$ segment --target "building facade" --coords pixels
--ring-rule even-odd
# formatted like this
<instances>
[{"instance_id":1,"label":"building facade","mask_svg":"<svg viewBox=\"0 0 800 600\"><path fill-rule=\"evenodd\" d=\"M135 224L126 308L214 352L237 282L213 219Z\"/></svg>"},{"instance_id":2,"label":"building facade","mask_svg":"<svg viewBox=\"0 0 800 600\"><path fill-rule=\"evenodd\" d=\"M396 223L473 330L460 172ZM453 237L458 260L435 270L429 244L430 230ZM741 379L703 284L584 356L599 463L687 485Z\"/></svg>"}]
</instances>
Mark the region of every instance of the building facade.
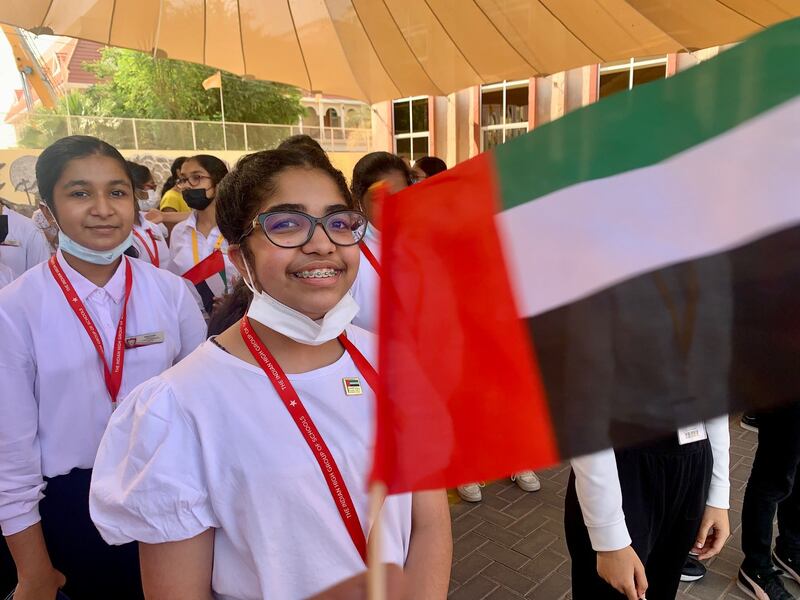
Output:
<instances>
[{"instance_id":1,"label":"building facade","mask_svg":"<svg viewBox=\"0 0 800 600\"><path fill-rule=\"evenodd\" d=\"M571 111L613 94L652 81L668 77L717 55L724 48L717 47L694 52L633 59L601 65L591 65L552 75L524 80L494 82L465 89L447 96L416 96L373 105L372 138L374 148L391 152L413 161L425 155L434 155L444 159L449 166L453 166L499 144L558 118Z\"/></svg>"}]
</instances>

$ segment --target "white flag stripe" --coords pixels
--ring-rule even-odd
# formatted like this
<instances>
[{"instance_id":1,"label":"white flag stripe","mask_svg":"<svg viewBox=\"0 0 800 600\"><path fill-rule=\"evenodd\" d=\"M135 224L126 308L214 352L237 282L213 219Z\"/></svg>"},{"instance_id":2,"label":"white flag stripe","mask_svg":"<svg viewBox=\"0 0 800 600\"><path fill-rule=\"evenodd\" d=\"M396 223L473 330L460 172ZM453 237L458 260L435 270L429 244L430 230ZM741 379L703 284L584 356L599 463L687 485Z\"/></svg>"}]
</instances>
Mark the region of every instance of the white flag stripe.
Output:
<instances>
[{"instance_id":1,"label":"white flag stripe","mask_svg":"<svg viewBox=\"0 0 800 600\"><path fill-rule=\"evenodd\" d=\"M635 276L684 261L723 252L800 223L800 98L796 98L730 131L656 165L602 179L578 184L500 213L496 219L521 317L532 317L587 296Z\"/></svg>"}]
</instances>

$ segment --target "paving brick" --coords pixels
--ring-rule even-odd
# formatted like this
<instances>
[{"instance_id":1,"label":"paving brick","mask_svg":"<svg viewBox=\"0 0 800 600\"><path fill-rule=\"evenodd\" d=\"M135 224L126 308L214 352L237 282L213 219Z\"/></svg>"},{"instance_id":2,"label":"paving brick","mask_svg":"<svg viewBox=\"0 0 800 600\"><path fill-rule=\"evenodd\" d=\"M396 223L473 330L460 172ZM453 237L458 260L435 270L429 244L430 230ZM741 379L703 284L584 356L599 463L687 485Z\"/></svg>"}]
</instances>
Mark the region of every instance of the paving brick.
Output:
<instances>
[{"instance_id":1,"label":"paving brick","mask_svg":"<svg viewBox=\"0 0 800 600\"><path fill-rule=\"evenodd\" d=\"M571 589L571 583L569 579L557 573L553 573L546 579L532 590L526 597L538 600L559 600L565 596Z\"/></svg>"},{"instance_id":2,"label":"paving brick","mask_svg":"<svg viewBox=\"0 0 800 600\"><path fill-rule=\"evenodd\" d=\"M499 527L491 523L484 522L474 531L502 545L509 547L520 541L522 537L516 534L514 531Z\"/></svg>"},{"instance_id":3,"label":"paving brick","mask_svg":"<svg viewBox=\"0 0 800 600\"><path fill-rule=\"evenodd\" d=\"M528 577L536 582L540 582L547 578L552 573L558 570L561 565L568 562L564 557L548 549L542 552L519 569L520 573Z\"/></svg>"},{"instance_id":4,"label":"paving brick","mask_svg":"<svg viewBox=\"0 0 800 600\"><path fill-rule=\"evenodd\" d=\"M470 515L474 515L494 524L502 527L506 527L514 522L514 518L490 507L482 504L472 511Z\"/></svg>"},{"instance_id":5,"label":"paving brick","mask_svg":"<svg viewBox=\"0 0 800 600\"><path fill-rule=\"evenodd\" d=\"M479 552L473 552L472 554L454 564L451 571L451 579L460 583L465 583L477 575L494 561Z\"/></svg>"},{"instance_id":6,"label":"paving brick","mask_svg":"<svg viewBox=\"0 0 800 600\"><path fill-rule=\"evenodd\" d=\"M487 579L482 576L477 576L457 589L450 597L456 600L482 600L498 587L496 583Z\"/></svg>"},{"instance_id":7,"label":"paving brick","mask_svg":"<svg viewBox=\"0 0 800 600\"><path fill-rule=\"evenodd\" d=\"M532 510L541 506L542 502L538 492L532 493L522 492L524 495L518 498L511 504L502 510L503 513L511 516L517 519L527 514Z\"/></svg>"},{"instance_id":8,"label":"paving brick","mask_svg":"<svg viewBox=\"0 0 800 600\"><path fill-rule=\"evenodd\" d=\"M501 586L499 587L487 597L487 600L518 600L524 597L508 589Z\"/></svg>"},{"instance_id":9,"label":"paving brick","mask_svg":"<svg viewBox=\"0 0 800 600\"><path fill-rule=\"evenodd\" d=\"M521 536L526 536L541 527L548 519L541 509L536 509L538 510L532 511L525 516L515 522L506 528Z\"/></svg>"},{"instance_id":10,"label":"paving brick","mask_svg":"<svg viewBox=\"0 0 800 600\"><path fill-rule=\"evenodd\" d=\"M524 595L534 586L534 582L516 571L496 562L494 562L485 569L481 575L486 577L512 590Z\"/></svg>"},{"instance_id":11,"label":"paving brick","mask_svg":"<svg viewBox=\"0 0 800 600\"><path fill-rule=\"evenodd\" d=\"M513 546L513 549L532 558L534 558L544 550L551 544L558 539L557 536L545 530L540 529L535 531L518 543Z\"/></svg>"},{"instance_id":12,"label":"paving brick","mask_svg":"<svg viewBox=\"0 0 800 600\"><path fill-rule=\"evenodd\" d=\"M692 584L687 591L694 597L700 600L719 600L725 593L732 584L732 579L709 570L704 578Z\"/></svg>"},{"instance_id":13,"label":"paving brick","mask_svg":"<svg viewBox=\"0 0 800 600\"><path fill-rule=\"evenodd\" d=\"M510 549L490 541L481 547L477 552L491 559L513 569L517 570L529 561L529 557Z\"/></svg>"},{"instance_id":14,"label":"paving brick","mask_svg":"<svg viewBox=\"0 0 800 600\"><path fill-rule=\"evenodd\" d=\"M457 560L461 560L488 541L486 538L472 531L453 544L453 557Z\"/></svg>"},{"instance_id":15,"label":"paving brick","mask_svg":"<svg viewBox=\"0 0 800 600\"><path fill-rule=\"evenodd\" d=\"M484 520L470 513L469 513L452 522L452 531L453 539L457 540L483 523Z\"/></svg>"}]
</instances>

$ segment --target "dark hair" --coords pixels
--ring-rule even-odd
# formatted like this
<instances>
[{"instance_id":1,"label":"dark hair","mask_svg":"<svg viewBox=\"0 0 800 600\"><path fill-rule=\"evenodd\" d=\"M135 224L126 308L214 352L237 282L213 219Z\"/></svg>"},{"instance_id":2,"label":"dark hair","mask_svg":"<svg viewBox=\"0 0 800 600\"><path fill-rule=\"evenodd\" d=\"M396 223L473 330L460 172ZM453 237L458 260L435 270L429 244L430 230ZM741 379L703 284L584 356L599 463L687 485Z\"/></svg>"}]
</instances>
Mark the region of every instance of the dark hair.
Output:
<instances>
[{"instance_id":1,"label":"dark hair","mask_svg":"<svg viewBox=\"0 0 800 600\"><path fill-rule=\"evenodd\" d=\"M95 155L105 156L117 161L124 171L133 188L133 179L125 159L115 147L102 140L89 136L75 135L62 138L50 145L39 155L35 168L38 191L41 199L55 216L55 209L53 201L53 195L55 184L61 176L66 166L70 161Z\"/></svg>"},{"instance_id":2,"label":"dark hair","mask_svg":"<svg viewBox=\"0 0 800 600\"><path fill-rule=\"evenodd\" d=\"M266 200L276 192L277 178L281 173L290 168L317 169L326 173L335 183L348 207L352 208L354 204L343 174L328 162L322 163L309 154L292 148L284 148L253 153L240 158L233 170L222 180L217 191L216 220L220 231L229 244L239 244ZM226 329L242 318L246 311L252 295L241 279L229 295L211 316L208 331L209 335L214 335ZM246 244L241 243L243 258L248 259L252 257Z\"/></svg>"},{"instance_id":3,"label":"dark hair","mask_svg":"<svg viewBox=\"0 0 800 600\"><path fill-rule=\"evenodd\" d=\"M330 162L329 158L322 146L317 141L307 134L297 134L284 139L276 149L293 149L307 154L316 159L321 161Z\"/></svg>"},{"instance_id":4,"label":"dark hair","mask_svg":"<svg viewBox=\"0 0 800 600\"><path fill-rule=\"evenodd\" d=\"M352 195L357 205L363 210L363 198L367 190L387 173L393 171L399 171L403 176L408 186L412 184L410 169L403 159L391 153L381 151L367 154L360 159L356 164L353 171L352 186Z\"/></svg>"},{"instance_id":5,"label":"dark hair","mask_svg":"<svg viewBox=\"0 0 800 600\"><path fill-rule=\"evenodd\" d=\"M165 182L162 187L160 196L161 195L162 199L166 192L173 188L177 180L180 169L183 163L188 158L184 156L176 158L172 163L170 169L170 175Z\"/></svg>"},{"instance_id":6,"label":"dark hair","mask_svg":"<svg viewBox=\"0 0 800 600\"><path fill-rule=\"evenodd\" d=\"M132 177L132 181L135 188L140 188L149 181L153 179L150 169L146 166L130 161L126 161L130 173Z\"/></svg>"},{"instance_id":7,"label":"dark hair","mask_svg":"<svg viewBox=\"0 0 800 600\"><path fill-rule=\"evenodd\" d=\"M214 156L205 154L188 157L184 162L195 161L199 163L209 174L215 186L219 184L229 171L227 166L224 161Z\"/></svg>"},{"instance_id":8,"label":"dark hair","mask_svg":"<svg viewBox=\"0 0 800 600\"><path fill-rule=\"evenodd\" d=\"M419 168L425 173L428 178L447 170L447 165L442 159L432 156L426 156L415 161L414 166Z\"/></svg>"}]
</instances>

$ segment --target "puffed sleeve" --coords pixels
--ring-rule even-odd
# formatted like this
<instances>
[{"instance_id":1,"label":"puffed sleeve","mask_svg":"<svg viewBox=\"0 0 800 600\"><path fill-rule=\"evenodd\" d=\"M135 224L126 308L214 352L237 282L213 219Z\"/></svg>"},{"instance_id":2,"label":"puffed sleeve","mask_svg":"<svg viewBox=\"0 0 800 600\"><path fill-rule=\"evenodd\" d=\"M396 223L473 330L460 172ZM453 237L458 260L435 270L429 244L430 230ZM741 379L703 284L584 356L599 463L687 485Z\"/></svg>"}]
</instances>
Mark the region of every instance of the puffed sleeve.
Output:
<instances>
[{"instance_id":1,"label":"puffed sleeve","mask_svg":"<svg viewBox=\"0 0 800 600\"><path fill-rule=\"evenodd\" d=\"M209 497L205 477L200 443L195 430L178 403L171 388L160 376L148 381L134 389L115 412L101 441L93 472L90 494L90 515L100 534L109 544L121 544L136 540L147 543L161 543L188 539L218 525Z\"/></svg>"}]
</instances>

